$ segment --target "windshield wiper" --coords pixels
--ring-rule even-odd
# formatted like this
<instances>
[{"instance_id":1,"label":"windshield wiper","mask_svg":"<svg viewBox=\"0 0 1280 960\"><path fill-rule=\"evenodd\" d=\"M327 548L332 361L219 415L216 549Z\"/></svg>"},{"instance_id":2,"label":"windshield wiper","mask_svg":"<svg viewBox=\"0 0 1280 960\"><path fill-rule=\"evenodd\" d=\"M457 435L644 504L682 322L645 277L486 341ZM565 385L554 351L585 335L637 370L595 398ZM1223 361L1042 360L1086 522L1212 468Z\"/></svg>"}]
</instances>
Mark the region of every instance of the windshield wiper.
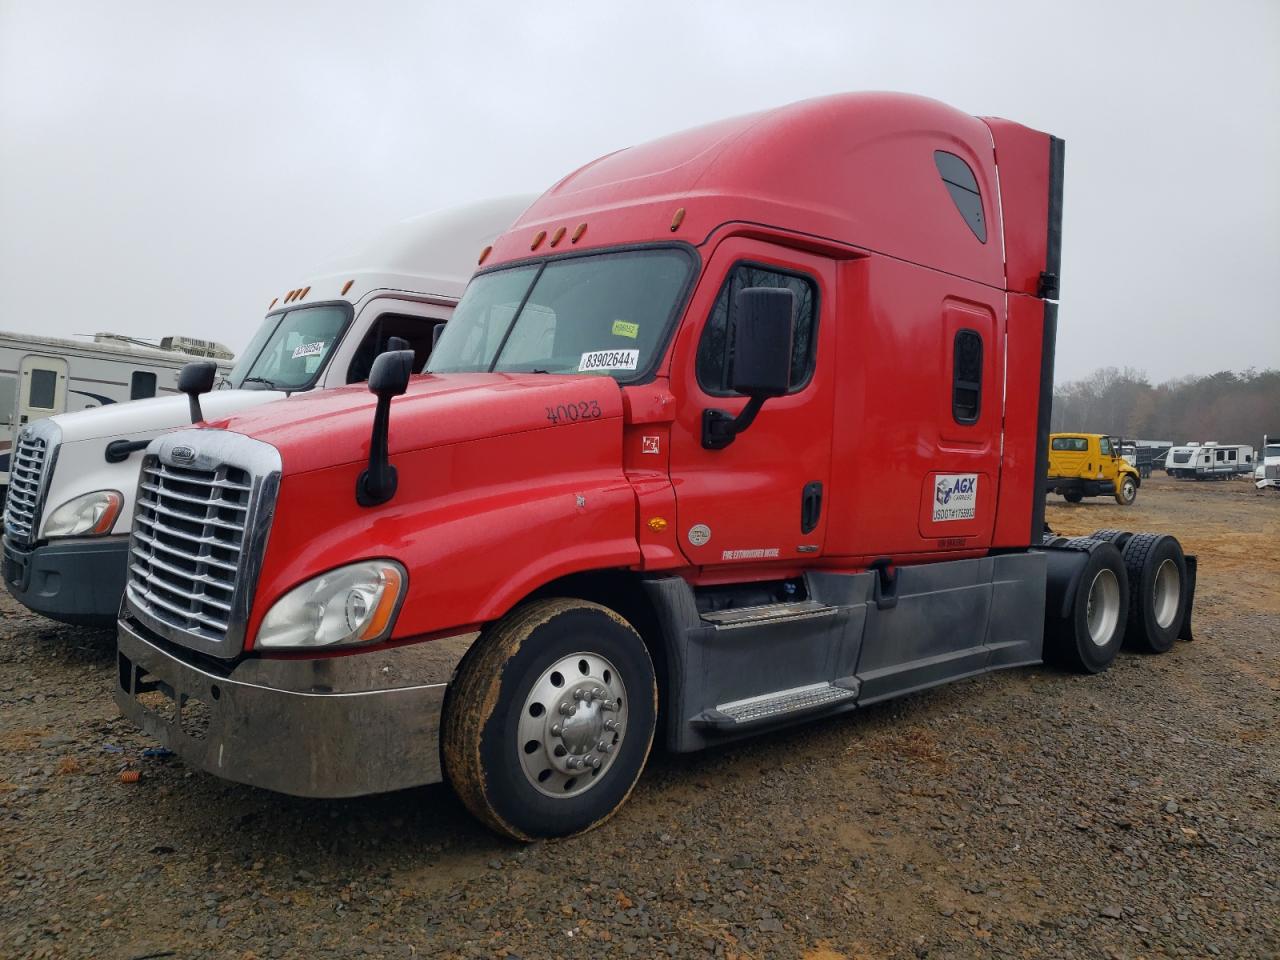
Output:
<instances>
[{"instance_id":1,"label":"windshield wiper","mask_svg":"<svg viewBox=\"0 0 1280 960\"><path fill-rule=\"evenodd\" d=\"M270 389L280 389L275 382L270 379L258 376L248 376L242 379L241 383L256 382L264 384Z\"/></svg>"}]
</instances>

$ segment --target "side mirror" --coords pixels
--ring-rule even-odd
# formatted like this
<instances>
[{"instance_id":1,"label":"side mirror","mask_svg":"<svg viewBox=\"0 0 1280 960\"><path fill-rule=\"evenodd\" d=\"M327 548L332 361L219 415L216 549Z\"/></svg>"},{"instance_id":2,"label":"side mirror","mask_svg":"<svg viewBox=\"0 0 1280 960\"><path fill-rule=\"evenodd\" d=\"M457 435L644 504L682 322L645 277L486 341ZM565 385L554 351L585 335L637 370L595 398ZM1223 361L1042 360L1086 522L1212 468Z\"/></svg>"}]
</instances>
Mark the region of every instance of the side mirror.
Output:
<instances>
[{"instance_id":1,"label":"side mirror","mask_svg":"<svg viewBox=\"0 0 1280 960\"><path fill-rule=\"evenodd\" d=\"M750 401L736 417L724 411L707 408L703 413L702 446L707 449L722 449L732 443L736 436L748 428L767 399L785 395L789 389L794 331L795 297L791 290L771 288L748 288L740 291L735 299L731 366L728 384L734 391L746 395Z\"/></svg>"},{"instance_id":2,"label":"side mirror","mask_svg":"<svg viewBox=\"0 0 1280 960\"><path fill-rule=\"evenodd\" d=\"M217 365L210 361L194 361L184 366L179 373L177 385L179 392L186 394L189 400L190 415L193 425L204 420L199 400L199 396L212 390L217 374Z\"/></svg>"},{"instance_id":3,"label":"side mirror","mask_svg":"<svg viewBox=\"0 0 1280 960\"><path fill-rule=\"evenodd\" d=\"M398 482L396 470L389 462L388 445L390 403L393 397L402 395L406 390L413 371L414 355L413 350L399 350L381 353L373 363L368 382L369 390L377 396L368 467L357 479L356 498L360 506L373 506L386 502L394 496Z\"/></svg>"},{"instance_id":4,"label":"side mirror","mask_svg":"<svg viewBox=\"0 0 1280 960\"><path fill-rule=\"evenodd\" d=\"M440 322L433 328L432 335L432 352L434 353L435 349L438 344L440 339L444 332L446 326L446 322Z\"/></svg>"}]
</instances>

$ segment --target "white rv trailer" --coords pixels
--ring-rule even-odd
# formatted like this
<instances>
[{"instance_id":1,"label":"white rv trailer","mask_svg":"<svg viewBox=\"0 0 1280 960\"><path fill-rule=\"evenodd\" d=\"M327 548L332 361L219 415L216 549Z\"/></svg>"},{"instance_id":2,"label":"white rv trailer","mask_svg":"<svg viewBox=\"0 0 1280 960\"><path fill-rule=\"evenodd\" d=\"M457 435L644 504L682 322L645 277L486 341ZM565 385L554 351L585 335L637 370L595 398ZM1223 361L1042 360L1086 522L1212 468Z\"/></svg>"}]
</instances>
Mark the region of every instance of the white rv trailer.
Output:
<instances>
[{"instance_id":1,"label":"white rv trailer","mask_svg":"<svg viewBox=\"0 0 1280 960\"><path fill-rule=\"evenodd\" d=\"M1255 468L1254 477L1255 483L1258 489L1271 488L1280 490L1280 435L1264 434L1262 451Z\"/></svg>"},{"instance_id":2,"label":"white rv trailer","mask_svg":"<svg viewBox=\"0 0 1280 960\"><path fill-rule=\"evenodd\" d=\"M337 387L367 379L372 362L394 336L409 342L420 370L432 347L434 330L449 318L476 266L481 250L509 227L534 198L521 196L500 198L411 219L396 225L361 254L335 263L272 300L258 330L221 387L199 399L204 419L209 421L301 391ZM23 452L4 515L3 580L11 594L30 609L65 622L104 625L113 623L123 594L129 537L142 452L154 436L191 424L188 397L176 395L52 417L27 426L19 436Z\"/></svg>"},{"instance_id":3,"label":"white rv trailer","mask_svg":"<svg viewBox=\"0 0 1280 960\"><path fill-rule=\"evenodd\" d=\"M5 332L0 332L0 488L7 485L12 443L24 425L46 417L123 402L175 393L178 371L189 362L217 351L185 352L182 347L206 342L164 338L173 348L156 347L118 335L98 334L90 342ZM220 365L224 372L230 369L231 354L223 349Z\"/></svg>"},{"instance_id":4,"label":"white rv trailer","mask_svg":"<svg viewBox=\"0 0 1280 960\"><path fill-rule=\"evenodd\" d=\"M1191 442L1171 448L1165 460L1166 471L1169 476L1184 479L1226 479L1231 477L1252 474L1254 470L1254 451L1250 445L1220 444L1214 441L1202 443Z\"/></svg>"}]
</instances>

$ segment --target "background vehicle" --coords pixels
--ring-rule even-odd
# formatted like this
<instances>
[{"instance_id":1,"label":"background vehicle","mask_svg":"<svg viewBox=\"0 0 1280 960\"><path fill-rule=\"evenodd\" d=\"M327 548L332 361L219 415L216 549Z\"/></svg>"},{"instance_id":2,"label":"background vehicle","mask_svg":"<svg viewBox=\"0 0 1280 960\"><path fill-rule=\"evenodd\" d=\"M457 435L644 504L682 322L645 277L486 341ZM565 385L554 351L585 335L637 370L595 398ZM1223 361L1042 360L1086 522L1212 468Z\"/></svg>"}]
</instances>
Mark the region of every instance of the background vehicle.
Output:
<instances>
[{"instance_id":1,"label":"background vehicle","mask_svg":"<svg viewBox=\"0 0 1280 960\"><path fill-rule=\"evenodd\" d=\"M1254 474L1254 479L1259 490L1269 487L1280 488L1280 435L1268 435L1264 435L1262 448Z\"/></svg>"},{"instance_id":2,"label":"background vehicle","mask_svg":"<svg viewBox=\"0 0 1280 960\"><path fill-rule=\"evenodd\" d=\"M231 353L215 344L178 337L165 338L161 346L151 346L110 334L97 334L91 342L0 332L0 488L7 486L12 444L24 425L65 412L90 409L109 404L176 393L177 371L194 359L213 357L224 372L230 368Z\"/></svg>"},{"instance_id":3,"label":"background vehicle","mask_svg":"<svg viewBox=\"0 0 1280 960\"><path fill-rule=\"evenodd\" d=\"M557 182L492 246L420 378L408 350L379 356L365 391L351 389L291 398L234 416L217 429L175 431L148 447L119 633L117 701L125 714L191 762L222 777L310 797L359 795L447 778L474 814L499 831L523 839L585 831L616 811L634 787L656 735L675 751L694 750L804 718L833 714L975 673L1053 659L1092 673L1107 668L1123 640L1159 652L1187 629L1195 566L1170 536L1108 534L1041 550L1058 283L1063 143L1010 121L974 118L922 97L864 93L823 98L710 125L608 155ZM154 537L178 513L215 563L181 537Z\"/></svg>"},{"instance_id":4,"label":"background vehicle","mask_svg":"<svg viewBox=\"0 0 1280 960\"><path fill-rule=\"evenodd\" d=\"M1248 445L1226 445L1209 441L1202 444L1192 443L1172 448L1165 461L1168 475L1182 479L1226 479L1236 476L1252 474L1254 470L1253 448Z\"/></svg>"},{"instance_id":5,"label":"background vehicle","mask_svg":"<svg viewBox=\"0 0 1280 960\"><path fill-rule=\"evenodd\" d=\"M1077 503L1087 496L1112 496L1122 505L1132 504L1136 498L1141 479L1138 469L1121 455L1117 440L1102 434L1061 433L1050 435L1047 490L1061 495L1069 502Z\"/></svg>"},{"instance_id":6,"label":"background vehicle","mask_svg":"<svg viewBox=\"0 0 1280 960\"><path fill-rule=\"evenodd\" d=\"M435 328L447 320L475 265L476 250L505 230L533 198L513 195L403 220L358 254L328 266L323 273L274 299L262 324L219 389L202 399L203 413L208 421L294 393L364 382L374 358L394 336L411 347L419 369L431 351ZM124 587L129 533L142 450L160 433L192 423L188 398L174 396L51 418L28 427L19 438L22 452L4 519L4 581L11 594L34 611L69 623L113 624Z\"/></svg>"}]
</instances>

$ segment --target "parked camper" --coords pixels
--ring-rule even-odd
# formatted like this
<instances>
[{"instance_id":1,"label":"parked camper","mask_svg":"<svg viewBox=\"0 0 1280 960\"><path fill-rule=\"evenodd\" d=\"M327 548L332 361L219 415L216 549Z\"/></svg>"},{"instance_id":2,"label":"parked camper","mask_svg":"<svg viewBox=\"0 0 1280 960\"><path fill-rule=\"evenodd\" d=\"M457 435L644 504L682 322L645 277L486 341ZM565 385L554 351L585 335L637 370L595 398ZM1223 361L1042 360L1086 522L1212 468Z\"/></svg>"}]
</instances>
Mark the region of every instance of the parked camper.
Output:
<instances>
[{"instance_id":1,"label":"parked camper","mask_svg":"<svg viewBox=\"0 0 1280 960\"><path fill-rule=\"evenodd\" d=\"M1258 489L1271 488L1280 489L1280 435L1265 434L1263 439L1262 452L1255 470L1254 477Z\"/></svg>"},{"instance_id":2,"label":"parked camper","mask_svg":"<svg viewBox=\"0 0 1280 960\"><path fill-rule=\"evenodd\" d=\"M839 713L956 678L1052 658L1092 673L1107 668L1123 640L1160 652L1187 630L1194 567L1171 536L1108 534L1041 549L1060 245L1063 143L1011 121L978 119L922 97L869 93L822 98L715 124L614 153L562 179L494 244L421 377L406 350L376 360L368 388L290 398L237 415L215 428L179 431L152 442L146 454L119 639L116 699L126 715L198 768L284 793L336 798L448 779L470 809L492 827L515 838L575 834L604 820L630 795L657 735L674 751L691 751L807 717Z\"/></svg>"},{"instance_id":3,"label":"parked camper","mask_svg":"<svg viewBox=\"0 0 1280 960\"><path fill-rule=\"evenodd\" d=\"M158 347L115 334L99 333L90 342L5 332L0 332L0 488L7 485L13 443L24 425L65 412L85 410L138 399L175 394L178 371L194 359L211 356L209 349L196 349L204 341L192 341L179 337L166 337ZM231 352L214 343L215 358L224 372L230 369Z\"/></svg>"},{"instance_id":4,"label":"parked camper","mask_svg":"<svg viewBox=\"0 0 1280 960\"><path fill-rule=\"evenodd\" d=\"M203 415L211 420L294 393L364 381L375 357L396 337L412 350L419 370L431 351L436 327L448 319L474 268L478 250L507 228L533 198L506 197L419 217L399 223L360 254L329 265L322 273L273 299L259 329L219 389L200 400ZM113 624L124 588L128 540L142 451L156 435L193 422L187 397L174 396L51 418L25 428L19 439L22 452L4 522L4 581L10 592L31 610L71 623ZM159 535L167 520L140 536Z\"/></svg>"},{"instance_id":5,"label":"parked camper","mask_svg":"<svg viewBox=\"0 0 1280 960\"><path fill-rule=\"evenodd\" d=\"M1185 445L1172 448L1166 459L1166 472L1170 476L1182 479L1226 479L1237 476L1252 474L1254 470L1254 452L1252 447L1247 445L1226 445L1211 441L1203 443L1190 442Z\"/></svg>"}]
</instances>

